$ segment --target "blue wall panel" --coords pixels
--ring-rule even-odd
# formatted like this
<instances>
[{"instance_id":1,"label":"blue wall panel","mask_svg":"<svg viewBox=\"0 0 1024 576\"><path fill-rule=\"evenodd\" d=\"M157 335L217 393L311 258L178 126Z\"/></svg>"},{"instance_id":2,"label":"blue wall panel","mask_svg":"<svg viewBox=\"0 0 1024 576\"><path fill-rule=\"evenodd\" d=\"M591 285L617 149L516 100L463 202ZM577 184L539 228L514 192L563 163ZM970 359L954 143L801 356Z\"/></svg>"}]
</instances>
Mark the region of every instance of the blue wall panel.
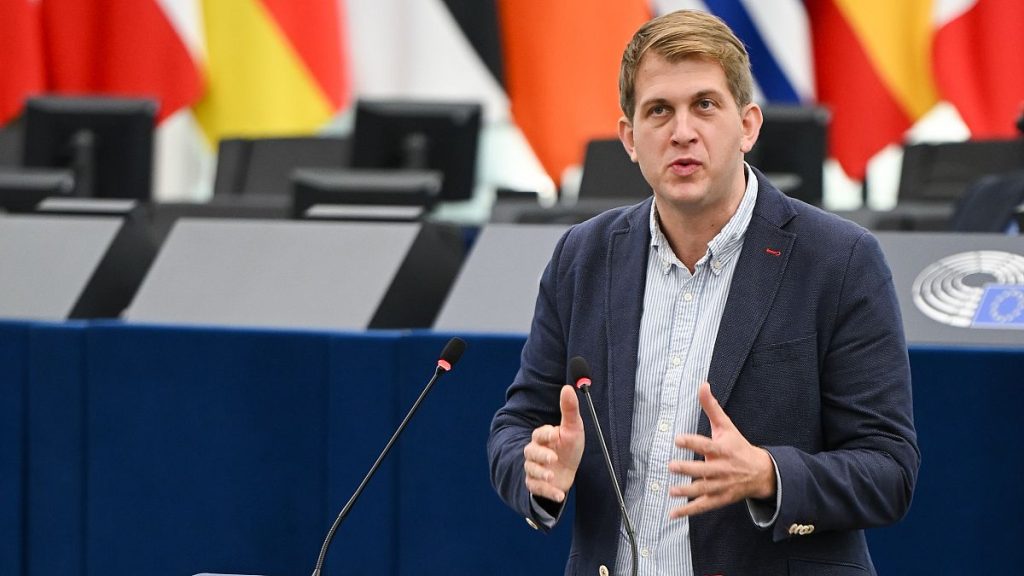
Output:
<instances>
[{"instance_id":1,"label":"blue wall panel","mask_svg":"<svg viewBox=\"0 0 1024 576\"><path fill-rule=\"evenodd\" d=\"M85 513L87 504L85 490L87 455L85 432L86 401L85 376L85 324L72 322L64 324L40 324L33 327L31 333L28 424L28 510L26 528L29 542L27 574L36 575L62 574L68 576L85 575Z\"/></svg>"},{"instance_id":2,"label":"blue wall panel","mask_svg":"<svg viewBox=\"0 0 1024 576\"><path fill-rule=\"evenodd\" d=\"M333 337L330 343L330 379L327 453L328 497L321 534L316 541L317 545L375 460L398 424L395 415L397 398L395 385L398 369L398 335L372 333ZM394 450L373 478L338 531L328 554L326 563L330 576L371 574L385 576L397 575L397 528L396 524L397 456ZM316 558L315 553L309 560L310 573Z\"/></svg>"},{"instance_id":3,"label":"blue wall panel","mask_svg":"<svg viewBox=\"0 0 1024 576\"><path fill-rule=\"evenodd\" d=\"M87 452L86 509L87 574L177 576L206 571L279 575L308 574L315 560L325 512L328 346L326 336L300 333L123 327L115 326L90 328L87 341Z\"/></svg>"},{"instance_id":4,"label":"blue wall panel","mask_svg":"<svg viewBox=\"0 0 1024 576\"><path fill-rule=\"evenodd\" d=\"M205 571L291 576L309 574L327 529L430 376L448 336L426 332L351 334L133 326L116 323L0 324L0 490L0 575L182 575ZM570 525L565 521L549 536L534 531L502 504L489 485L485 443L490 421L518 367L522 336L467 337L469 348L453 372L442 378L340 530L327 561L331 576L350 575L560 573L568 552ZM868 532L880 574L1009 573L1024 562L1024 494L1019 485L1024 473L1024 354L1020 350L912 349L916 418L924 462L910 515L898 525Z\"/></svg>"},{"instance_id":5,"label":"blue wall panel","mask_svg":"<svg viewBox=\"0 0 1024 576\"><path fill-rule=\"evenodd\" d=\"M869 531L871 550L879 574L1017 574L1024 563L1024 435L1024 353L1018 350L911 349L916 429L922 454L922 464L912 506L906 518L895 526Z\"/></svg>"},{"instance_id":6,"label":"blue wall panel","mask_svg":"<svg viewBox=\"0 0 1024 576\"><path fill-rule=\"evenodd\" d=\"M24 541L23 520L23 508L25 500L24 467L25 391L26 387L29 329L27 323L0 323L0 574L22 574Z\"/></svg>"},{"instance_id":7,"label":"blue wall panel","mask_svg":"<svg viewBox=\"0 0 1024 576\"><path fill-rule=\"evenodd\" d=\"M506 391L518 369L524 339L520 337L467 337L468 348L452 373L443 376L424 403L400 443L399 508L399 574L561 574L568 554L571 523L565 521L547 536L534 530L502 503L490 485L486 441L493 413L503 404ZM424 334L403 340L400 381L401 413L409 408L433 372L438 357L449 337Z\"/></svg>"}]
</instances>

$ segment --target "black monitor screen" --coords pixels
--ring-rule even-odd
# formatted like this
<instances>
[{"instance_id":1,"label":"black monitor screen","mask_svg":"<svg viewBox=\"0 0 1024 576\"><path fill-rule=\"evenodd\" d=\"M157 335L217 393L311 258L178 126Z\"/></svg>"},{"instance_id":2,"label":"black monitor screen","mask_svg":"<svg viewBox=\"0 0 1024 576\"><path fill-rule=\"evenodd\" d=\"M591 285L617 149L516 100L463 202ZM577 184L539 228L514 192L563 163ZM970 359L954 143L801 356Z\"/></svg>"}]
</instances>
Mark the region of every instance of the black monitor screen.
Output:
<instances>
[{"instance_id":1,"label":"black monitor screen","mask_svg":"<svg viewBox=\"0 0 1024 576\"><path fill-rule=\"evenodd\" d=\"M153 137L157 107L155 101L138 99L42 97L30 99L26 104L24 143L24 165L31 167L71 168L74 172L76 194L83 196L147 199L151 197Z\"/></svg>"},{"instance_id":2,"label":"black monitor screen","mask_svg":"<svg viewBox=\"0 0 1024 576\"><path fill-rule=\"evenodd\" d=\"M829 114L825 109L815 106L781 105L767 105L762 107L764 120L757 143L746 158L749 163L763 171L787 195L820 206L823 198L823 168L827 155L827 137Z\"/></svg>"},{"instance_id":3,"label":"black monitor screen","mask_svg":"<svg viewBox=\"0 0 1024 576\"><path fill-rule=\"evenodd\" d=\"M1024 168L1024 139L1006 139L1002 140L971 140L960 142L920 143L905 146L898 192L898 202L929 202L950 203L959 200L970 185L983 177L1006 173Z\"/></svg>"},{"instance_id":4,"label":"black monitor screen","mask_svg":"<svg viewBox=\"0 0 1024 576\"><path fill-rule=\"evenodd\" d=\"M471 199L476 177L477 150L481 124L482 106L477 103L426 102L420 101L358 101L356 107L355 126L353 140L352 165L357 168L435 170L442 172L443 182L439 200L446 201Z\"/></svg>"}]
</instances>

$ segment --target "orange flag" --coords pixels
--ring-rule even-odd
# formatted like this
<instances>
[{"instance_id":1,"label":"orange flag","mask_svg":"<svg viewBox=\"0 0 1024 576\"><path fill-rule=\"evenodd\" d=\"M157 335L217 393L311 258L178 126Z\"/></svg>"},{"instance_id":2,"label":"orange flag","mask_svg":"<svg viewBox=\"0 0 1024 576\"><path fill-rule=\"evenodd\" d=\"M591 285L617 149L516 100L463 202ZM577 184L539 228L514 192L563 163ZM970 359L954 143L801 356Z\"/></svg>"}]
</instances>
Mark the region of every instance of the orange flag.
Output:
<instances>
[{"instance_id":1,"label":"orange flag","mask_svg":"<svg viewBox=\"0 0 1024 576\"><path fill-rule=\"evenodd\" d=\"M498 6L503 43L506 87L510 97L512 116L523 132L549 175L557 182L566 167L581 162L586 142L593 138L614 136L617 132L617 121L621 114L618 104L618 70L623 50L637 28L651 16L645 0L560 0L553 2L533 0L501 0Z\"/></svg>"}]
</instances>

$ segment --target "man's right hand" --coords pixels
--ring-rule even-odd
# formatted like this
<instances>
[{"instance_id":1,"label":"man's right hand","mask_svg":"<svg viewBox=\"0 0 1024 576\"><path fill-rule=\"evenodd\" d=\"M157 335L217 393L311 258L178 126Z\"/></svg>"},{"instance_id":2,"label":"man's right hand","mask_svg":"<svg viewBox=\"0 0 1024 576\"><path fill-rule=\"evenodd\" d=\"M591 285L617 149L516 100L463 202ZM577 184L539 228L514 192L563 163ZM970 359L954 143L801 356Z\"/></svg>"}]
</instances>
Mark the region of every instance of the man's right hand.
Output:
<instances>
[{"instance_id":1,"label":"man's right hand","mask_svg":"<svg viewBox=\"0 0 1024 576\"><path fill-rule=\"evenodd\" d=\"M545 498L557 502L563 502L568 491L571 487L583 453L585 436L577 394L572 386L566 384L561 390L560 399L561 423L557 426L545 425L534 430L531 442L524 448L526 480L526 486L532 495Z\"/></svg>"}]
</instances>

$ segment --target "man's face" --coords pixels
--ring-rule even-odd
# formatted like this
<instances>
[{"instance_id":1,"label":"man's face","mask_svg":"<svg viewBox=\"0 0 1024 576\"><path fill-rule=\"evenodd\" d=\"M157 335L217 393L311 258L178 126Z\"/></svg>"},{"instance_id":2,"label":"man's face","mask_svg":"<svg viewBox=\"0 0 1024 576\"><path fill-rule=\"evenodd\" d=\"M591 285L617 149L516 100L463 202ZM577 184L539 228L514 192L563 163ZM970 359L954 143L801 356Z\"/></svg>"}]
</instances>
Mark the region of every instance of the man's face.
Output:
<instances>
[{"instance_id":1,"label":"man's face","mask_svg":"<svg viewBox=\"0 0 1024 576\"><path fill-rule=\"evenodd\" d=\"M636 106L632 123L625 118L620 120L619 135L632 160L638 163L645 178L653 188L660 212L695 214L734 210L742 197L745 183L742 165L743 154L749 151L756 140L761 123L760 109L754 104L747 105L741 112L729 90L724 71L716 61L702 58L687 58L674 63L653 52L643 57L637 72L635 86Z\"/></svg>"}]
</instances>

